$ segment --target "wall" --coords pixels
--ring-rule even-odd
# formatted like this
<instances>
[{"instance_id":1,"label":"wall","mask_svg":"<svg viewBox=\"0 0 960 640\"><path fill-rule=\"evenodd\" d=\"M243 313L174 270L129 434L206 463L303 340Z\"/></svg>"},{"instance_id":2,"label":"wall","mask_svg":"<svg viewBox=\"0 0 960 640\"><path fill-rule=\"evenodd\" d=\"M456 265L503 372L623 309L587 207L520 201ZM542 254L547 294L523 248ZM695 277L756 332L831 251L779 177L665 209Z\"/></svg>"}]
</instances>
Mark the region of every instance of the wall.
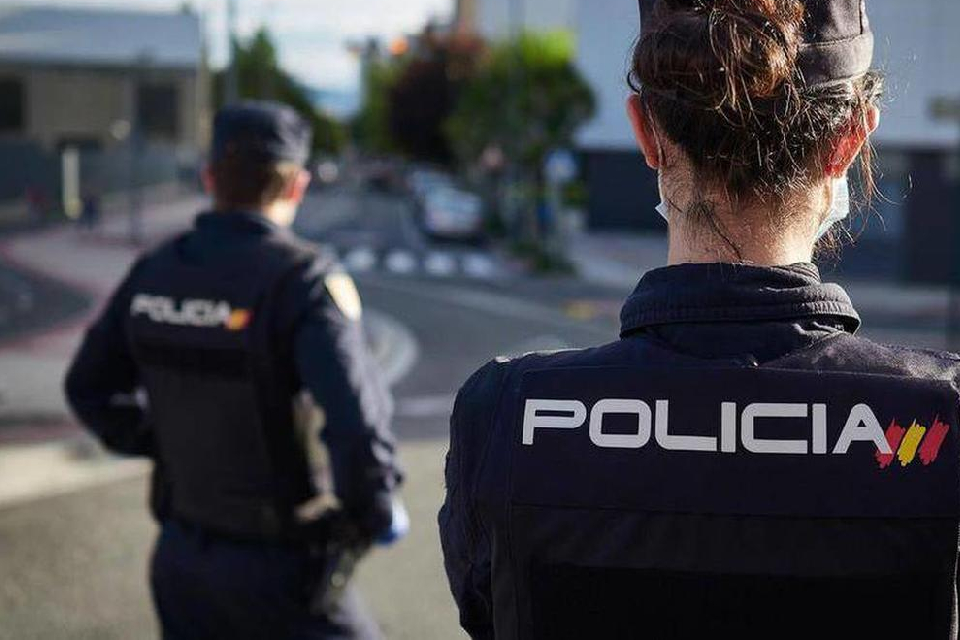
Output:
<instances>
[{"instance_id":1,"label":"wall","mask_svg":"<svg viewBox=\"0 0 960 640\"><path fill-rule=\"evenodd\" d=\"M88 139L105 147L119 143L110 130L118 121L131 121L134 101L134 84L137 79L147 82L173 82L177 85L179 119L177 140L168 141L183 155L195 155L205 136L201 121L207 97L197 81L197 75L190 71L146 70L136 72L124 69L20 68L0 65L0 75L21 77L24 81L26 128L20 137L33 141L48 149L54 149L65 139Z\"/></svg>"}]
</instances>

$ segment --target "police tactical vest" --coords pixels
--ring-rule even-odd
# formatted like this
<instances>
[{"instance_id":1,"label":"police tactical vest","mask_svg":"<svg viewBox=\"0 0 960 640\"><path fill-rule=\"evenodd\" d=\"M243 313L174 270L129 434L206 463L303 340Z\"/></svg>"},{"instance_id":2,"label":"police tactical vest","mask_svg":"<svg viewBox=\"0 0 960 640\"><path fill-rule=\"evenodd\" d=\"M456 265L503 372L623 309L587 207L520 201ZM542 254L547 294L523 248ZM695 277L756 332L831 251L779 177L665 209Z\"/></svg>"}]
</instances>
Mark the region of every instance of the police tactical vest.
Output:
<instances>
[{"instance_id":1,"label":"police tactical vest","mask_svg":"<svg viewBox=\"0 0 960 640\"><path fill-rule=\"evenodd\" d=\"M947 638L956 636L956 582L960 477L958 395L951 379L919 376L894 363L876 373L845 372L813 350L793 360L765 364L699 360L678 355L637 338L627 341L638 354L613 363L589 356L532 356L508 373L501 412L486 459L506 473L485 473L478 496L492 536L496 638ZM859 349L857 338L843 337L842 349Z\"/></svg>"},{"instance_id":2,"label":"police tactical vest","mask_svg":"<svg viewBox=\"0 0 960 640\"><path fill-rule=\"evenodd\" d=\"M160 518L175 518L210 531L252 540L275 540L295 537L294 508L313 493L303 447L297 442L292 403L297 387L290 353L281 353L270 313L281 284L297 267L309 262L314 254L304 248L269 238L241 260L202 266L184 259L182 251L186 235L166 245L136 268L127 331L149 401L149 415L158 450L154 483L154 508Z\"/></svg>"}]
</instances>

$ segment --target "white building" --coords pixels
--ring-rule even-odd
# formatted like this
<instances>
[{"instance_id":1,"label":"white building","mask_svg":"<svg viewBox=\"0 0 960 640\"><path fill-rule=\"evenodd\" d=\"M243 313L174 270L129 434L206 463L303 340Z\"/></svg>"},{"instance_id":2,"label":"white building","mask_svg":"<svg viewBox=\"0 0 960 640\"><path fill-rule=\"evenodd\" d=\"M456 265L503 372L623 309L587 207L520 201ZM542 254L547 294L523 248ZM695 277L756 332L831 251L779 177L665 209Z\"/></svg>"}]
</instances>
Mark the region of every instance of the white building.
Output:
<instances>
[{"instance_id":1,"label":"white building","mask_svg":"<svg viewBox=\"0 0 960 640\"><path fill-rule=\"evenodd\" d=\"M932 114L932 103L938 98L960 98L960 36L960 1L950 0L866 0L876 41L875 65L887 75L887 91L880 128L875 138L882 174L880 187L889 200L876 203L884 225L875 217L865 228L861 248L846 255L871 252L888 256L884 266L890 275L925 280L943 280L952 270L960 229L954 229L959 165L955 153L960 140L960 123L939 121ZM525 3L525 29L556 28L569 24L577 36L578 65L596 92L597 116L580 132L578 141L590 190L590 225L595 228L663 228L653 210L657 200L655 178L640 161L624 111L628 90L626 79L632 47L640 30L637 0L473 0L477 28L483 35L497 37L510 33L509 9L511 2Z\"/></svg>"},{"instance_id":2,"label":"white building","mask_svg":"<svg viewBox=\"0 0 960 640\"><path fill-rule=\"evenodd\" d=\"M490 39L501 38L516 30L539 31L549 31L561 29L576 30L577 22L578 0L459 0L457 4L458 21L462 27Z\"/></svg>"}]
</instances>

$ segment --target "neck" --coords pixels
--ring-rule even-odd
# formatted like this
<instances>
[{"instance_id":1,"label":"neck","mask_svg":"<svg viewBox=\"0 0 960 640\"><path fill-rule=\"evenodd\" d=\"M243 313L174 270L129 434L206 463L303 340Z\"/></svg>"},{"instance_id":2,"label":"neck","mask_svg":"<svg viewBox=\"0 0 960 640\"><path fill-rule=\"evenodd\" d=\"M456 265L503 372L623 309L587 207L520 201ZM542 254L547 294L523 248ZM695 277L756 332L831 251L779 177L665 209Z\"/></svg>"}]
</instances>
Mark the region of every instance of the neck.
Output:
<instances>
[{"instance_id":1,"label":"neck","mask_svg":"<svg viewBox=\"0 0 960 640\"><path fill-rule=\"evenodd\" d=\"M218 203L214 206L214 210L220 213L228 213L238 211L253 213L257 214L277 225L283 227L289 226L292 222L296 211L295 207L291 206L286 203L275 203L277 202L266 205L226 206Z\"/></svg>"},{"instance_id":2,"label":"neck","mask_svg":"<svg viewBox=\"0 0 960 640\"><path fill-rule=\"evenodd\" d=\"M672 209L669 227L669 245L668 264L724 262L771 266L811 262L816 241L816 230L823 215L814 212L822 210L821 204L809 202L784 204L777 213L766 207L742 207L721 209L718 205L702 215L687 213L691 208ZM792 212L786 217L784 211Z\"/></svg>"},{"instance_id":3,"label":"neck","mask_svg":"<svg viewBox=\"0 0 960 640\"><path fill-rule=\"evenodd\" d=\"M729 238L729 243L712 230L677 230L672 222L669 234L668 265L688 263L714 263L719 262L752 264L760 266L773 266L812 261L812 244L808 242L798 242L793 239L777 237L765 242L739 241L735 238Z\"/></svg>"}]
</instances>

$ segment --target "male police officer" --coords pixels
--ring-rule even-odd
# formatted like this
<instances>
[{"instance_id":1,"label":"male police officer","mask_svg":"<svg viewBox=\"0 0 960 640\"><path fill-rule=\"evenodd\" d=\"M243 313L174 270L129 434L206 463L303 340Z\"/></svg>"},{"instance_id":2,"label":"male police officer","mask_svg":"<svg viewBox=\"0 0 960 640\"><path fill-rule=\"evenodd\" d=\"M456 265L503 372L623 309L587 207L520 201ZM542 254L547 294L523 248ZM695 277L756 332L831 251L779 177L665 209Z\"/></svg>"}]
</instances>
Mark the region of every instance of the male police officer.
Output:
<instances>
[{"instance_id":1,"label":"male police officer","mask_svg":"<svg viewBox=\"0 0 960 640\"><path fill-rule=\"evenodd\" d=\"M248 102L225 108L216 116L211 158L203 178L215 201L214 211L200 214L193 229L139 259L87 334L66 379L66 392L76 413L110 450L154 459L152 506L162 528L152 566L152 587L166 638L377 638L376 625L361 612L355 594L347 588L331 602L328 584L335 560L323 552L333 543L329 516L320 517L331 495L318 468L304 420L295 420L295 399L312 395L325 417L322 433L341 521L361 539L372 539L391 529L391 496L400 479L390 430L391 400L366 347L360 320L360 300L352 281L328 255L295 240L287 230L308 185L309 127L289 108L273 103Z\"/></svg>"}]
</instances>

